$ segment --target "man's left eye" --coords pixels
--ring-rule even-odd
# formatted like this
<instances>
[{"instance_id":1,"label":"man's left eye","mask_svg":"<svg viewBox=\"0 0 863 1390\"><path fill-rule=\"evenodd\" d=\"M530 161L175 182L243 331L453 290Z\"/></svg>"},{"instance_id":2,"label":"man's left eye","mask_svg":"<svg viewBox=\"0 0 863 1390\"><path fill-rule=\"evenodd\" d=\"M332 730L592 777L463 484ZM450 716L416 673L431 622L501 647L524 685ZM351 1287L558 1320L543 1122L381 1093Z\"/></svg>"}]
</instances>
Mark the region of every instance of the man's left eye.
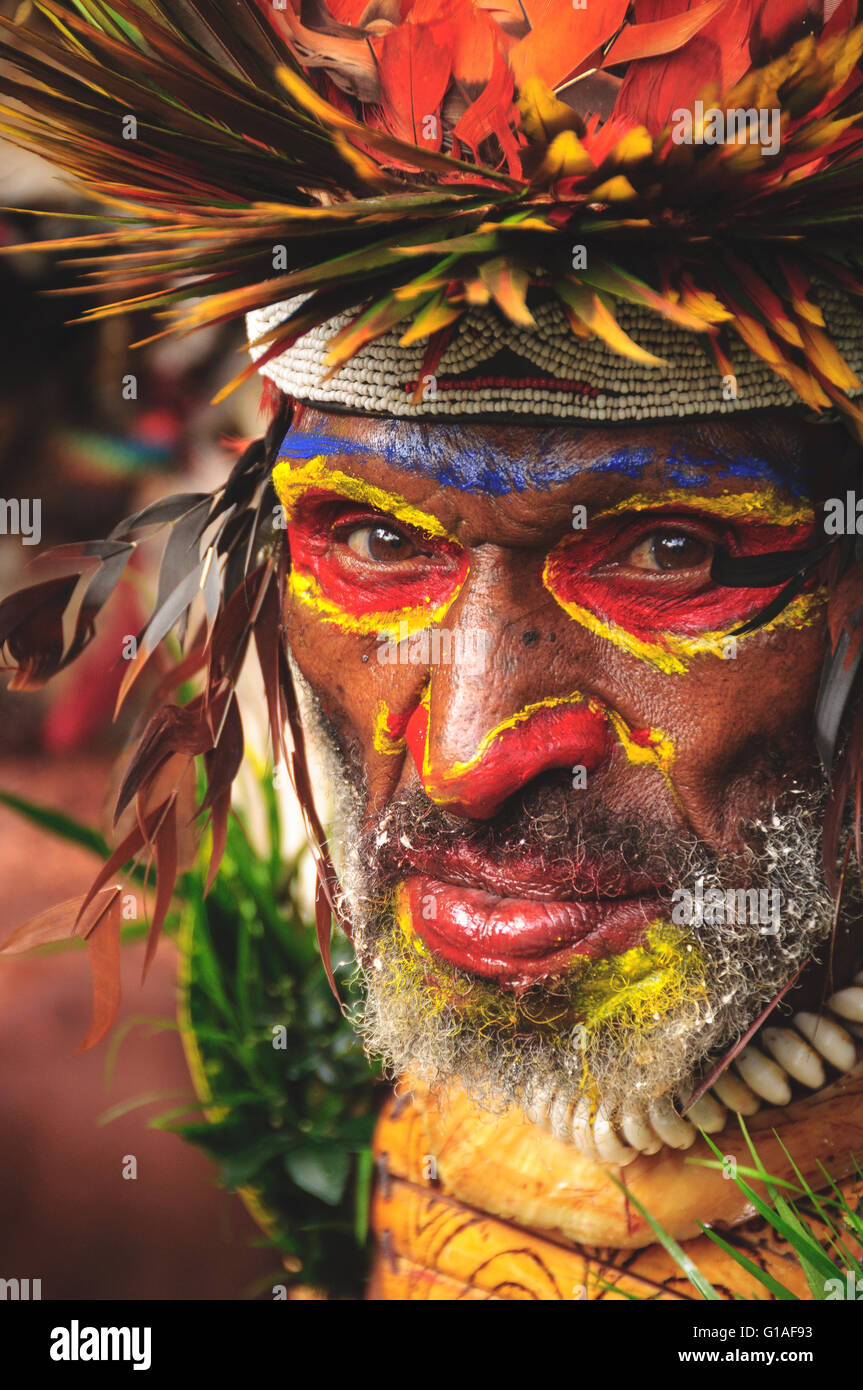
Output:
<instances>
[{"instance_id":1,"label":"man's left eye","mask_svg":"<svg viewBox=\"0 0 863 1390\"><path fill-rule=\"evenodd\" d=\"M666 530L653 532L638 543L629 553L626 558L629 565L635 568L656 572L670 572L698 569L712 558L713 545L684 531Z\"/></svg>"},{"instance_id":2,"label":"man's left eye","mask_svg":"<svg viewBox=\"0 0 863 1390\"><path fill-rule=\"evenodd\" d=\"M381 564L389 564L413 558L421 552L410 538L387 523L381 522L356 527L344 537L349 548L362 559Z\"/></svg>"}]
</instances>

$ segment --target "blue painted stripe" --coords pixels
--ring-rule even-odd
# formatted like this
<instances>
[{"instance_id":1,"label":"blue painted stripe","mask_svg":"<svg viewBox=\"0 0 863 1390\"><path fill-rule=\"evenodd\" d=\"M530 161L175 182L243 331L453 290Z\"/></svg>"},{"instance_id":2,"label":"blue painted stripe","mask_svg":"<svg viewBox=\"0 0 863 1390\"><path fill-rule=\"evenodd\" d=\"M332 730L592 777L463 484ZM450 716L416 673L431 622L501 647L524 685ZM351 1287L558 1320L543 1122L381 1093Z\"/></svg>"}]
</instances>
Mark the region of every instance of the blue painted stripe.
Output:
<instances>
[{"instance_id":1,"label":"blue painted stripe","mask_svg":"<svg viewBox=\"0 0 863 1390\"><path fill-rule=\"evenodd\" d=\"M675 448L669 455L644 446L624 447L589 465L550 457L540 463L528 463L486 441L472 441L468 447L458 426L441 426L433 432L425 432L421 426L398 421L379 420L372 439L365 443L326 433L322 427L309 431L289 431L282 442L278 459L308 460L318 455L332 456L379 457L389 466L423 476L445 487L496 497L532 490L546 489L583 473L615 474L637 480L658 460L665 463L665 476L681 488L700 488L719 478L749 479L789 490L796 495L808 495L798 463L779 468L757 456L724 452L714 459Z\"/></svg>"}]
</instances>

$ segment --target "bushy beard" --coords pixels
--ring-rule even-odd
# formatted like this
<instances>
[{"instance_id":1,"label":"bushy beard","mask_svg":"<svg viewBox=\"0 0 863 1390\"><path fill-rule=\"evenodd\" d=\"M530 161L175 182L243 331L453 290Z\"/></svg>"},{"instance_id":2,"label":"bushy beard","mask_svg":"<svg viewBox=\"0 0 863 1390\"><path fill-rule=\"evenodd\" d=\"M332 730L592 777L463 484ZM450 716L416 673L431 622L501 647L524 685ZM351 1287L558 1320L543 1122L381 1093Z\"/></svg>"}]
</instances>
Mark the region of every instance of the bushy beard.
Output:
<instances>
[{"instance_id":1,"label":"bushy beard","mask_svg":"<svg viewBox=\"0 0 863 1390\"><path fill-rule=\"evenodd\" d=\"M622 864L631 873L661 874L671 888L703 881L703 890L778 889L781 914L775 935L747 921L657 930L645 967L646 978L668 979L659 996L648 993L648 1010L625 1002L597 1023L581 1022L571 1007L590 991L593 976L613 974L617 962L585 962L580 973L541 981L518 993L470 976L440 959L425 965L393 920L391 857L373 858L373 844L384 834L432 846L444 834L464 836L464 827L431 806L417 817L419 797L391 804L377 831L363 836L355 825L342 879L367 998L358 1024L370 1051L383 1057L394 1075L408 1072L431 1084L456 1079L478 1102L495 1107L515 1102L528 1106L541 1094L574 1103L584 1095L614 1120L623 1102L639 1111L663 1096L677 1102L687 1097L706 1065L745 1030L829 934L834 906L820 874L822 795L800 792L792 807L748 828L747 842L752 846L742 858L723 860L697 839L659 825L608 819L598 812L568 824L566 793L560 795L560 815L554 816L546 794L544 813L529 815L530 842L538 848L554 844L557 864L568 854L576 866L584 853ZM662 977L662 963L675 949L681 960ZM555 833L567 825L566 840Z\"/></svg>"},{"instance_id":2,"label":"bushy beard","mask_svg":"<svg viewBox=\"0 0 863 1390\"><path fill-rule=\"evenodd\" d=\"M585 1096L614 1122L623 1103L637 1113L662 1097L681 1104L709 1065L745 1031L831 933L834 906L821 872L821 843L826 787L789 789L777 806L739 831L745 852L721 856L693 834L644 817L615 817L553 778L531 788L494 822L469 825L430 803L420 787L393 800L375 826L363 827L363 797L340 749L307 697L304 710L328 745L328 771L337 789L337 849L342 911L350 922L365 998L353 1020L367 1047L394 1076L408 1073L431 1085L457 1081L482 1105L496 1110L515 1102L531 1110L538 1096L563 1100L562 1112ZM642 973L659 984L642 1008L644 989L587 1025L579 1010L599 979L613 979L621 960L577 961L574 970L515 991L471 975L439 959L421 955L396 922L394 890L406 873L405 848L432 851L446 840L468 843L502 865L531 848L554 861L556 871L587 859L620 865L622 870L668 885L668 898L680 885L692 890L700 879L705 901L711 890L777 890L781 906L778 927L745 921L708 922L673 930L670 910L649 943Z\"/></svg>"}]
</instances>

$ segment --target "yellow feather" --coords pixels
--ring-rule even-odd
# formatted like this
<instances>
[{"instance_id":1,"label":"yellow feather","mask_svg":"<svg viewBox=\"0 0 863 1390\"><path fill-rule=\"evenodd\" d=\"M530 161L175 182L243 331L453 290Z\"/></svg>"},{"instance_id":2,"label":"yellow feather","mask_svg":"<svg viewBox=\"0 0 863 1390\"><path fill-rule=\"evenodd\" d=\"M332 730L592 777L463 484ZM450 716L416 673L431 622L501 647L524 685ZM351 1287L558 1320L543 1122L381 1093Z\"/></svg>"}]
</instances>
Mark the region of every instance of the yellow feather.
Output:
<instances>
[{"instance_id":1,"label":"yellow feather","mask_svg":"<svg viewBox=\"0 0 863 1390\"><path fill-rule=\"evenodd\" d=\"M804 323L801 330L807 359L842 391L847 392L861 387L860 378L852 371L826 333L813 325Z\"/></svg>"},{"instance_id":2,"label":"yellow feather","mask_svg":"<svg viewBox=\"0 0 863 1390\"><path fill-rule=\"evenodd\" d=\"M616 352L647 365L668 367L667 361L648 352L637 344L626 334L598 294L571 279L557 281L556 286L558 293L566 305L589 330L604 341Z\"/></svg>"},{"instance_id":3,"label":"yellow feather","mask_svg":"<svg viewBox=\"0 0 863 1390\"><path fill-rule=\"evenodd\" d=\"M534 181L540 185L565 177L579 177L594 172L595 166L583 144L572 131L564 131L553 139L538 170Z\"/></svg>"}]
</instances>

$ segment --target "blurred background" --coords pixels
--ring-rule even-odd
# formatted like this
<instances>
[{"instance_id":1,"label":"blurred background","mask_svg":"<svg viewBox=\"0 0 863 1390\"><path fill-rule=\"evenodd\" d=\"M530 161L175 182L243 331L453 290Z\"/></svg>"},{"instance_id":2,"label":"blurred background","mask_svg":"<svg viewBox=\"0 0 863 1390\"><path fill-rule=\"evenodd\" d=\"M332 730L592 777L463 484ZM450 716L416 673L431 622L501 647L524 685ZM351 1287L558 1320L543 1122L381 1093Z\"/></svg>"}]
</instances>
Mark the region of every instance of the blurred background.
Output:
<instances>
[{"instance_id":1,"label":"blurred background","mask_svg":"<svg viewBox=\"0 0 863 1390\"><path fill-rule=\"evenodd\" d=\"M0 958L0 1278L42 1279L42 1298L235 1299L254 1295L262 1279L269 1289L274 1261L238 1197L221 1190L211 1161L170 1134L148 1128L148 1119L193 1094L177 1030L134 1019L173 1019L175 1007L175 950L165 938L147 982L141 987L142 945L123 949L124 1000L114 1041L73 1057L90 1021L91 989L86 953L79 949ZM143 317L80 326L68 322L94 298L67 295L71 274L57 255L30 248L43 239L82 231L76 213L91 213L50 167L9 144L0 144L0 205L12 210L0 212L0 246L26 248L0 257L0 452L3 498L41 498L41 547L24 544L21 536L0 534L0 596L40 578L39 548L104 536L117 521L165 492L208 490L224 477L239 441L260 433L259 388L250 381L217 409L207 402L236 372L243 338L237 326L131 350L128 345L162 326ZM118 635L138 632L149 575L133 569L98 637L84 657L41 692L0 692L0 790L49 804L107 832L116 761L128 730L109 721L121 674L117 663ZM0 806L0 942L29 917L86 889L99 861ZM128 1155L137 1158L137 1179L121 1176ZM27 7L0 0L0 13L10 17Z\"/></svg>"}]
</instances>

